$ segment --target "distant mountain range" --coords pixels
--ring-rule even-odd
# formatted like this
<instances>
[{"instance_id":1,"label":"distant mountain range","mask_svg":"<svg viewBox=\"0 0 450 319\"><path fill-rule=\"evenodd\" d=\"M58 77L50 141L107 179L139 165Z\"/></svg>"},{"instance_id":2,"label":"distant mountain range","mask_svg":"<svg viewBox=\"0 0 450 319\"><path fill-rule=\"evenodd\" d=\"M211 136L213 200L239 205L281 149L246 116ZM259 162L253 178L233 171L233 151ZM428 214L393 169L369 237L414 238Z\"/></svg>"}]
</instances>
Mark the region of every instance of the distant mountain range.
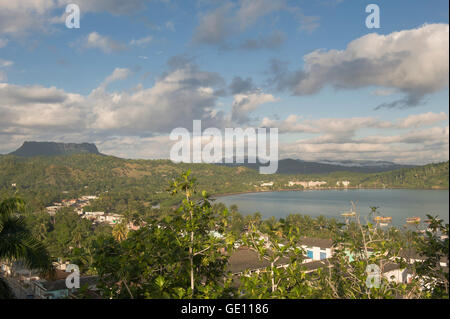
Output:
<instances>
[{"instance_id":1,"label":"distant mountain range","mask_svg":"<svg viewBox=\"0 0 450 319\"><path fill-rule=\"evenodd\" d=\"M95 144L91 143L67 143L45 142L41 142L25 141L22 146L15 151L9 154L12 155L27 157L40 156L47 156L64 155L84 153L95 154L100 154Z\"/></svg>"},{"instance_id":2,"label":"distant mountain range","mask_svg":"<svg viewBox=\"0 0 450 319\"><path fill-rule=\"evenodd\" d=\"M389 171L404 168L409 168L416 167L413 165L406 165L385 161L353 161L349 160L341 161L335 161L323 160L315 162L304 161L299 159L283 159L278 161L278 169L277 173L282 174L326 174L334 172L342 171L364 173L373 173ZM234 163L230 164L222 163L217 163L218 165L233 166L244 166L253 169L259 169L260 166L265 164L255 163L248 163L245 158L245 163Z\"/></svg>"},{"instance_id":3,"label":"distant mountain range","mask_svg":"<svg viewBox=\"0 0 450 319\"><path fill-rule=\"evenodd\" d=\"M361 161L344 160L340 161L322 160L315 162L305 161L298 159L283 159L278 162L278 169L277 173L284 174L326 174L334 172L342 171L364 173L373 173L389 171L404 168L410 168L414 165L405 165L384 161ZM22 146L10 154L23 157L44 156L67 155L84 153L101 155L94 143L67 143L45 142L24 142ZM248 159L244 159L245 163L234 163L230 164L224 163L217 163L217 165L232 166L244 166L255 170L265 164L255 163L248 163Z\"/></svg>"}]
</instances>

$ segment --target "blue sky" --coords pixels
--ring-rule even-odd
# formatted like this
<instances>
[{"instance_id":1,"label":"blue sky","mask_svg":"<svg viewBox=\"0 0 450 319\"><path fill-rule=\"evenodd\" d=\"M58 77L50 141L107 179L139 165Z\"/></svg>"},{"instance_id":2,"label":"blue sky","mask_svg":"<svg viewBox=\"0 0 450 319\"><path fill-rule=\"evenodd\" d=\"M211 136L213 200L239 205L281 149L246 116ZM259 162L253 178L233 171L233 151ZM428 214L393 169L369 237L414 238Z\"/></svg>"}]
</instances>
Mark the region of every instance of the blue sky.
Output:
<instances>
[{"instance_id":1,"label":"blue sky","mask_svg":"<svg viewBox=\"0 0 450 319\"><path fill-rule=\"evenodd\" d=\"M95 0L20 0L15 2L0 0L0 154L15 150L24 140L48 140L74 142L95 142L102 152L125 157L148 158L168 157L168 135L174 127L191 127L193 119L203 119L206 125L218 127L280 127L280 156L312 160L329 159L349 159L386 160L409 163L424 163L448 160L448 1L386 1L326 0L308 1L270 0L198 0L186 1L164 0ZM69 3L78 4L81 12L80 29L68 29L65 25L65 6ZM367 29L365 6L375 2L380 8L380 29Z\"/></svg>"}]
</instances>

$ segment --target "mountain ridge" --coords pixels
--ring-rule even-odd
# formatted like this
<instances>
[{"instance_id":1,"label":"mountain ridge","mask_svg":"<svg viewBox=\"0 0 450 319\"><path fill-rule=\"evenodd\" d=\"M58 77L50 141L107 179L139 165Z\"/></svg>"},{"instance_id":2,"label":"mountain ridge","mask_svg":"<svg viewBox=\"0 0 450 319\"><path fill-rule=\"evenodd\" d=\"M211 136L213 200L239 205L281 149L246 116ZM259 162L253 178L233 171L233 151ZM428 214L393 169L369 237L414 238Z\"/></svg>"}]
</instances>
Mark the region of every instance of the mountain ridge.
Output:
<instances>
[{"instance_id":1,"label":"mountain ridge","mask_svg":"<svg viewBox=\"0 0 450 319\"><path fill-rule=\"evenodd\" d=\"M25 141L18 149L8 154L8 155L12 155L25 157L44 156L67 155L72 154L85 153L101 155L94 143L67 143L51 142L47 142Z\"/></svg>"}]
</instances>

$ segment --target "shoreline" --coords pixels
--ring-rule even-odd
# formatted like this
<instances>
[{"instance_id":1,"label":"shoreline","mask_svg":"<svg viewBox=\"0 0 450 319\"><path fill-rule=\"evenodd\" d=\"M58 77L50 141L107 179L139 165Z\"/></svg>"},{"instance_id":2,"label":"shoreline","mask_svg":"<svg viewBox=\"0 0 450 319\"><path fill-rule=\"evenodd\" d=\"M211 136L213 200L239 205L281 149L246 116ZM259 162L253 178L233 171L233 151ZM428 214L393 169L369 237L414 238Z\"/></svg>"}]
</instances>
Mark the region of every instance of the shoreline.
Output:
<instances>
[{"instance_id":1,"label":"shoreline","mask_svg":"<svg viewBox=\"0 0 450 319\"><path fill-rule=\"evenodd\" d=\"M351 187L342 188L333 187L335 188L328 187L330 188L318 188L302 189L287 189L265 190L260 190L244 191L238 192L224 193L212 194L210 198L217 198L230 196L234 195L249 194L253 194L271 192L286 192L290 191L294 192L309 191L313 191L336 190L382 190L397 189L412 190L431 190L429 191L438 190L450 190L447 188L414 188L392 187Z\"/></svg>"}]
</instances>

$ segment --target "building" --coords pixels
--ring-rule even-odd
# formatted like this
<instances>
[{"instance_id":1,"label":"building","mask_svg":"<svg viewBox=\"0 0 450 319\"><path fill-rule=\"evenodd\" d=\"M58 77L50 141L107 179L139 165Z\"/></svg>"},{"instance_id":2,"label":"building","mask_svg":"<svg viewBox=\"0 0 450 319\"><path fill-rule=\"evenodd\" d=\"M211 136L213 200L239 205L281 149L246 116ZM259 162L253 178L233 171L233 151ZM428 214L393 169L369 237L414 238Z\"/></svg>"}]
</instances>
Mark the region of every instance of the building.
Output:
<instances>
[{"instance_id":1,"label":"building","mask_svg":"<svg viewBox=\"0 0 450 319\"><path fill-rule=\"evenodd\" d=\"M46 207L46 210L48 214L53 215L60 209L61 209L61 206L60 206L54 205L56 206L50 206Z\"/></svg>"},{"instance_id":2,"label":"building","mask_svg":"<svg viewBox=\"0 0 450 319\"><path fill-rule=\"evenodd\" d=\"M312 188L319 187L328 183L325 181L289 181L288 184L288 186L297 186L299 185L303 187L304 188Z\"/></svg>"},{"instance_id":3,"label":"building","mask_svg":"<svg viewBox=\"0 0 450 319\"><path fill-rule=\"evenodd\" d=\"M300 246L306 251L306 255L307 259L314 260L312 261L323 260L332 257L333 250L333 242L331 239L311 238L304 237L300 242Z\"/></svg>"},{"instance_id":4,"label":"building","mask_svg":"<svg viewBox=\"0 0 450 319\"><path fill-rule=\"evenodd\" d=\"M264 183L263 183L259 186L264 187L272 187L274 184L274 182L266 182Z\"/></svg>"},{"instance_id":5,"label":"building","mask_svg":"<svg viewBox=\"0 0 450 319\"><path fill-rule=\"evenodd\" d=\"M122 220L123 219L121 215L115 214L109 214L105 216L105 221L112 225L119 224Z\"/></svg>"},{"instance_id":6,"label":"building","mask_svg":"<svg viewBox=\"0 0 450 319\"><path fill-rule=\"evenodd\" d=\"M66 278L50 281L45 279L34 281L32 286L34 298L39 299L59 299L68 298L70 294L75 293L77 289L73 288L69 289L66 284ZM85 277L80 277L80 287L85 287L89 290L97 291L96 284L98 279L97 276L87 276ZM66 277L71 273L67 273Z\"/></svg>"},{"instance_id":7,"label":"building","mask_svg":"<svg viewBox=\"0 0 450 319\"><path fill-rule=\"evenodd\" d=\"M84 214L82 218L84 218L92 220L96 220L100 218L100 216L102 216L106 213L104 212L84 212Z\"/></svg>"},{"instance_id":8,"label":"building","mask_svg":"<svg viewBox=\"0 0 450 319\"><path fill-rule=\"evenodd\" d=\"M350 181L337 181L336 185L339 187L339 186L348 187L350 185Z\"/></svg>"}]
</instances>

